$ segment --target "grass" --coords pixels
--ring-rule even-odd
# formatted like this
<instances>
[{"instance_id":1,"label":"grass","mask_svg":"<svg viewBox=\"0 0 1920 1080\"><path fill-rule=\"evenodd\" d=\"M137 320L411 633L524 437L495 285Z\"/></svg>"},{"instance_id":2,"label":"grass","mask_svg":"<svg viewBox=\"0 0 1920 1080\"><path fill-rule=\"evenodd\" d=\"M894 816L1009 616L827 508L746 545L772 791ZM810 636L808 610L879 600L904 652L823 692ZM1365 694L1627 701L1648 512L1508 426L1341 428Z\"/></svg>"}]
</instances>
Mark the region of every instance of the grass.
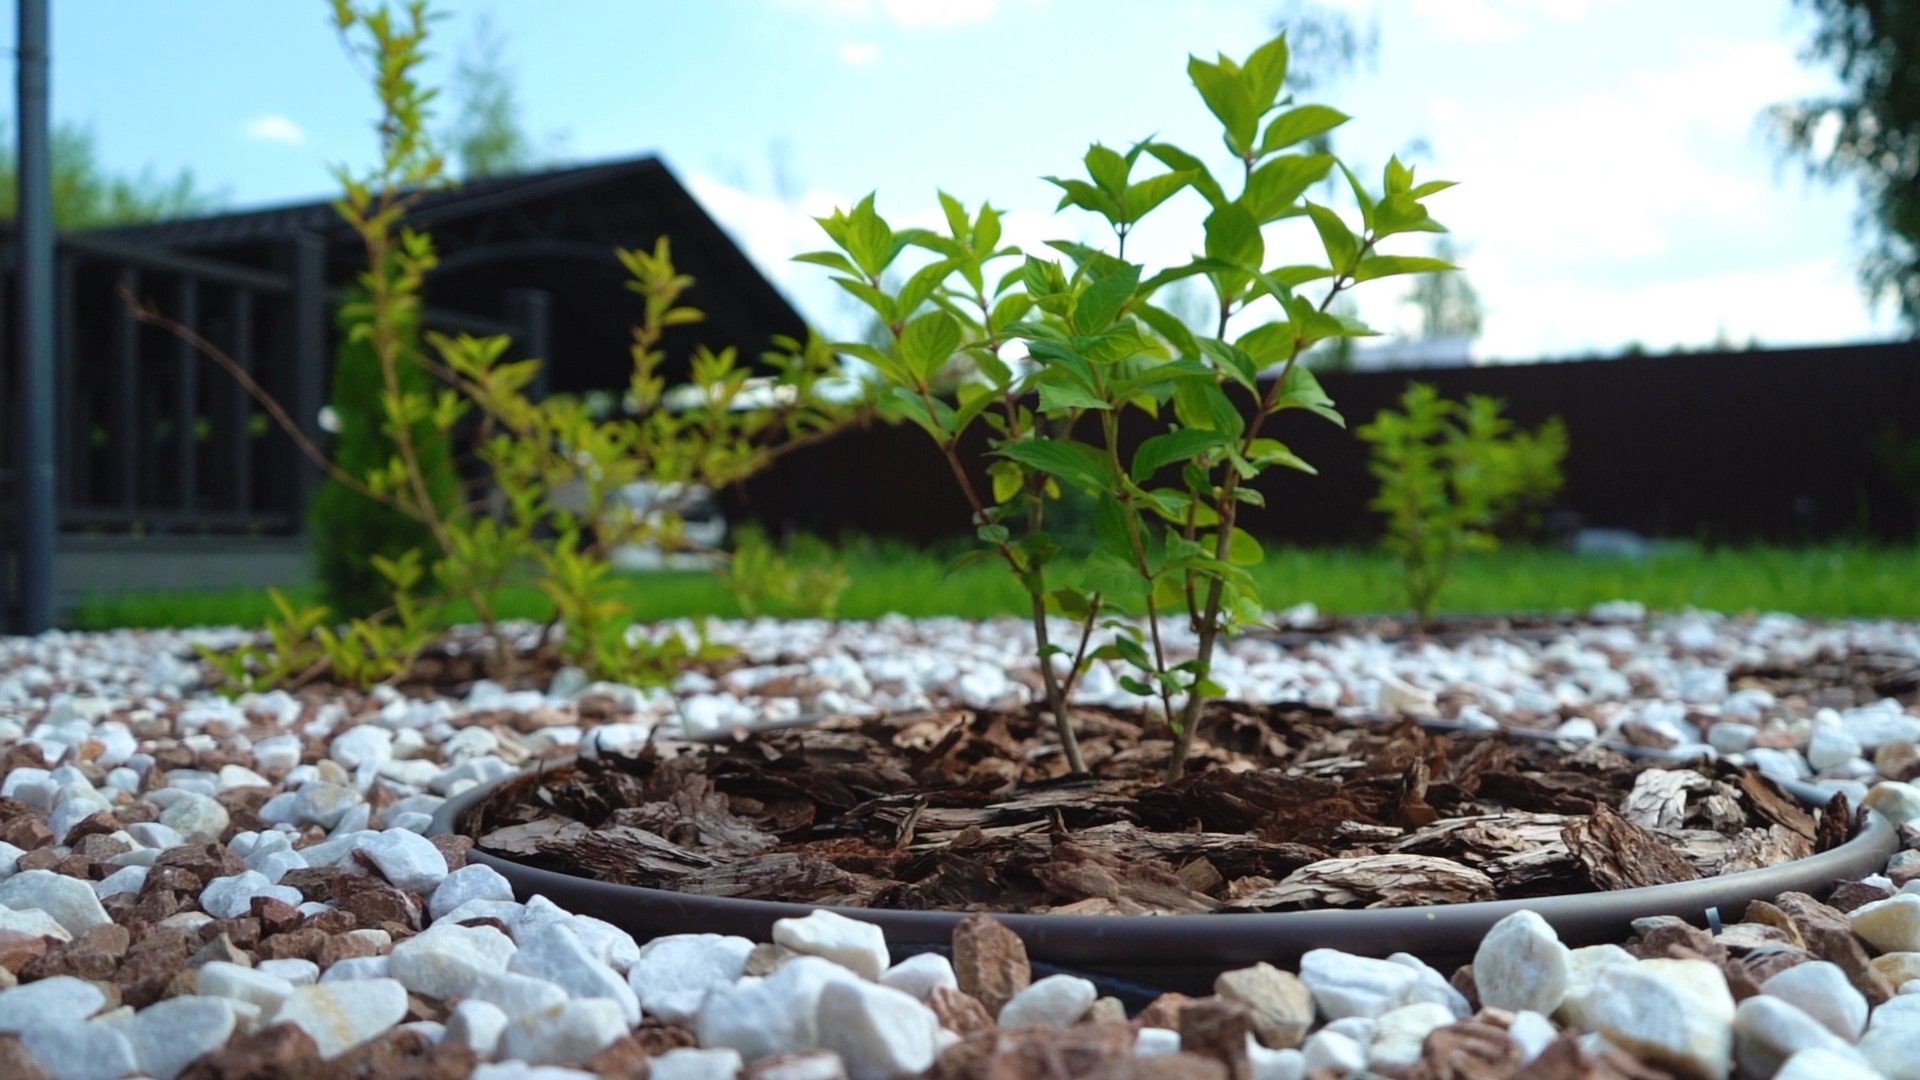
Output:
<instances>
[{"instance_id":1,"label":"grass","mask_svg":"<svg viewBox=\"0 0 1920 1080\"><path fill-rule=\"evenodd\" d=\"M1554 548L1512 548L1463 560L1441 597L1440 608L1448 613L1579 610L1602 601L1627 598L1667 611L1689 606L1728 612L1785 611L1815 616L1920 617L1920 548L1826 547L1685 549L1659 554L1640 562L1576 557ZM860 544L841 553L852 583L840 600L839 617L868 620L890 612L913 616L951 615L974 618L1025 612L1025 595L997 563L978 564L947 575L944 557L897 546ZM1407 604L1397 565L1382 552L1353 549L1291 549L1274 546L1255 573L1266 605L1273 610L1309 600L1325 612L1346 614L1405 611ZM111 594L87 596L66 622L75 629L262 624L274 611L264 590L226 589ZM742 609L720 577L705 572L662 571L623 578L622 595L641 621L678 617L738 617ZM550 610L543 596L531 588L515 588L495 599L502 616L544 619ZM293 590L289 596L299 605L319 602L313 590Z\"/></svg>"}]
</instances>

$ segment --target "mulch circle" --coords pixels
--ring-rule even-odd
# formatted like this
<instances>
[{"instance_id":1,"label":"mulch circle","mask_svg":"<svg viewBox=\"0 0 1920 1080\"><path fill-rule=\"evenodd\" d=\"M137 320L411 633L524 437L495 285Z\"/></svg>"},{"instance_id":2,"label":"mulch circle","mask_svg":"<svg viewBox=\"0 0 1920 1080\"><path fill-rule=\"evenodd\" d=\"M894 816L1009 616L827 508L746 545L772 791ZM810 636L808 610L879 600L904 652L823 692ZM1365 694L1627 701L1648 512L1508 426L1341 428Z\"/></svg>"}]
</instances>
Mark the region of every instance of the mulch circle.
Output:
<instances>
[{"instance_id":1,"label":"mulch circle","mask_svg":"<svg viewBox=\"0 0 1920 1080\"><path fill-rule=\"evenodd\" d=\"M1411 721L1369 725L1303 706L1256 707L1222 702L1208 711L1186 779L1167 785L1160 774L1173 742L1165 727L1105 709L1076 710L1089 777L1071 777L1039 711L951 711L829 721L705 746L655 743L630 756L591 756L502 785L464 823L481 850L525 864L605 881L713 896L873 908L1083 914L1176 914L1404 906L1562 895L1684 881L1795 860L1843 844L1852 819L1844 800L1809 811L1756 771L1723 763L1680 763L1632 758L1594 743L1582 747L1496 732L1433 731Z\"/></svg>"}]
</instances>

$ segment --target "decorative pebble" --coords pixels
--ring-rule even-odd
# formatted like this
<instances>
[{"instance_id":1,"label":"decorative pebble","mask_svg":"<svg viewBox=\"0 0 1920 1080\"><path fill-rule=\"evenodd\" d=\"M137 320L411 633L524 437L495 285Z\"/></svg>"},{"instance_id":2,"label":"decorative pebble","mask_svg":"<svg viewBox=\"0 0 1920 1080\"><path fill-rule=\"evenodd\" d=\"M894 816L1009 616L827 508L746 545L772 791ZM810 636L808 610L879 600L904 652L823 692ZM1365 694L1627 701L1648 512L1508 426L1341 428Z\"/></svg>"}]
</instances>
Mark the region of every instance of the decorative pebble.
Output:
<instances>
[{"instance_id":1,"label":"decorative pebble","mask_svg":"<svg viewBox=\"0 0 1920 1080\"><path fill-rule=\"evenodd\" d=\"M1868 1002L1840 967L1827 961L1814 961L1790 967L1771 976L1761 984L1762 992L1792 1004L1849 1043L1857 1041L1866 1026L1869 1013Z\"/></svg>"},{"instance_id":2,"label":"decorative pebble","mask_svg":"<svg viewBox=\"0 0 1920 1080\"><path fill-rule=\"evenodd\" d=\"M859 979L848 969L818 957L800 955L764 979L743 978L732 985L711 990L693 1018L692 1026L703 1048L734 1048L748 1063L776 1054L818 1049L816 1013L820 996L827 983Z\"/></svg>"},{"instance_id":3,"label":"decorative pebble","mask_svg":"<svg viewBox=\"0 0 1920 1080\"><path fill-rule=\"evenodd\" d=\"M57 921L68 934L76 937L97 926L107 925L111 922L89 882L42 869L18 872L0 884L0 906L16 910L38 909Z\"/></svg>"},{"instance_id":4,"label":"decorative pebble","mask_svg":"<svg viewBox=\"0 0 1920 1080\"><path fill-rule=\"evenodd\" d=\"M512 888L507 879L492 867L479 863L473 863L445 875L431 895L428 908L431 918L438 920L467 902L478 900L511 902L513 898Z\"/></svg>"},{"instance_id":5,"label":"decorative pebble","mask_svg":"<svg viewBox=\"0 0 1920 1080\"><path fill-rule=\"evenodd\" d=\"M157 1080L173 1080L195 1059L226 1044L236 1025L235 1012L216 997L182 996L155 1002L130 1019L115 1025L115 1029L125 1037L140 1070Z\"/></svg>"},{"instance_id":6,"label":"decorative pebble","mask_svg":"<svg viewBox=\"0 0 1920 1080\"><path fill-rule=\"evenodd\" d=\"M1920 895L1901 893L1887 899L1871 902L1853 910L1847 917L1851 928L1878 950L1885 953L1920 951Z\"/></svg>"},{"instance_id":7,"label":"decorative pebble","mask_svg":"<svg viewBox=\"0 0 1920 1080\"><path fill-rule=\"evenodd\" d=\"M482 1060L492 1058L510 1019L504 1010L490 1002L468 997L454 1006L446 1023L445 1039L449 1044L470 1047Z\"/></svg>"},{"instance_id":8,"label":"decorative pebble","mask_svg":"<svg viewBox=\"0 0 1920 1080\"><path fill-rule=\"evenodd\" d=\"M588 949L570 925L553 922L521 936L519 947L508 963L509 971L551 981L576 998L608 998L619 1004L629 1027L640 1022L640 1004L630 984Z\"/></svg>"},{"instance_id":9,"label":"decorative pebble","mask_svg":"<svg viewBox=\"0 0 1920 1080\"><path fill-rule=\"evenodd\" d=\"M139 1066L127 1038L112 1026L98 1023L62 1022L31 1027L21 1033L21 1042L55 1080L117 1080L137 1070Z\"/></svg>"},{"instance_id":10,"label":"decorative pebble","mask_svg":"<svg viewBox=\"0 0 1920 1080\"><path fill-rule=\"evenodd\" d=\"M467 995L484 975L505 971L517 950L511 938L489 926L467 927L449 923L441 923L394 946L388 956L390 977L397 980L411 992L434 998L447 999Z\"/></svg>"},{"instance_id":11,"label":"decorative pebble","mask_svg":"<svg viewBox=\"0 0 1920 1080\"><path fill-rule=\"evenodd\" d=\"M1570 950L1560 942L1551 925L1533 911L1521 910L1499 920L1483 937L1473 959L1474 980L1483 1005L1515 1011L1528 1010L1550 1015L1561 1006L1569 988Z\"/></svg>"},{"instance_id":12,"label":"decorative pebble","mask_svg":"<svg viewBox=\"0 0 1920 1080\"><path fill-rule=\"evenodd\" d=\"M958 983L950 961L944 955L929 952L917 954L895 964L880 976L879 984L908 993L916 999L924 1002L936 987L958 988Z\"/></svg>"},{"instance_id":13,"label":"decorative pebble","mask_svg":"<svg viewBox=\"0 0 1920 1080\"><path fill-rule=\"evenodd\" d=\"M856 920L825 910L815 910L805 917L779 919L774 924L772 934L774 942L804 954L820 956L838 963L868 980L878 980L891 962L883 931L876 925Z\"/></svg>"},{"instance_id":14,"label":"decorative pebble","mask_svg":"<svg viewBox=\"0 0 1920 1080\"><path fill-rule=\"evenodd\" d=\"M1312 993L1300 978L1263 962L1250 967L1223 973L1214 980L1214 993L1248 1008L1251 1031L1263 1045L1275 1049L1298 1048L1312 1024L1316 1011Z\"/></svg>"},{"instance_id":15,"label":"decorative pebble","mask_svg":"<svg viewBox=\"0 0 1920 1080\"><path fill-rule=\"evenodd\" d=\"M648 1080L733 1080L741 1072L743 1065L740 1053L731 1049L678 1048L652 1058L648 1063ZM765 1069L756 1073L757 1080L782 1080Z\"/></svg>"},{"instance_id":16,"label":"decorative pebble","mask_svg":"<svg viewBox=\"0 0 1920 1080\"><path fill-rule=\"evenodd\" d=\"M1734 1060L1743 1075L1771 1077L1789 1057L1806 1048L1824 1048L1853 1054L1850 1041L1837 1035L1812 1016L1781 998L1762 994L1741 1001L1737 1007L1733 1024Z\"/></svg>"},{"instance_id":17,"label":"decorative pebble","mask_svg":"<svg viewBox=\"0 0 1920 1080\"><path fill-rule=\"evenodd\" d=\"M424 895L430 894L448 875L445 858L430 841L416 833L401 828L392 828L367 838L358 846L361 853L371 861L391 884L403 890Z\"/></svg>"},{"instance_id":18,"label":"decorative pebble","mask_svg":"<svg viewBox=\"0 0 1920 1080\"><path fill-rule=\"evenodd\" d=\"M1820 1048L1809 1048L1794 1054L1774 1076L1774 1080L1892 1080L1881 1072L1871 1067L1856 1054Z\"/></svg>"},{"instance_id":19,"label":"decorative pebble","mask_svg":"<svg viewBox=\"0 0 1920 1080\"><path fill-rule=\"evenodd\" d=\"M268 971L223 961L212 961L200 966L195 988L198 994L247 1002L267 1012L274 1010L293 993L295 986L290 980Z\"/></svg>"},{"instance_id":20,"label":"decorative pebble","mask_svg":"<svg viewBox=\"0 0 1920 1080\"><path fill-rule=\"evenodd\" d=\"M1330 1020L1356 1016L1377 1017L1402 1005L1419 982L1419 976L1410 968L1384 960L1356 956L1335 950L1322 948L1308 951L1301 959L1300 977L1310 990L1321 1015Z\"/></svg>"},{"instance_id":21,"label":"decorative pebble","mask_svg":"<svg viewBox=\"0 0 1920 1080\"><path fill-rule=\"evenodd\" d=\"M1077 1022L1099 995L1092 982L1075 976L1058 974L1039 979L1015 995L1000 1011L998 1022L1002 1028L1015 1028L1040 1025L1064 1027Z\"/></svg>"},{"instance_id":22,"label":"decorative pebble","mask_svg":"<svg viewBox=\"0 0 1920 1080\"><path fill-rule=\"evenodd\" d=\"M660 937L641 947L637 959L628 972L629 983L645 1011L669 1023L684 1024L690 1021L711 989L729 986L739 978L755 943L745 938L710 934Z\"/></svg>"},{"instance_id":23,"label":"decorative pebble","mask_svg":"<svg viewBox=\"0 0 1920 1080\"><path fill-rule=\"evenodd\" d=\"M584 1064L628 1030L629 1025L622 1005L606 998L595 997L570 1000L516 1017L506 1027L499 1044L500 1056L537 1065L561 1065Z\"/></svg>"},{"instance_id":24,"label":"decorative pebble","mask_svg":"<svg viewBox=\"0 0 1920 1080\"><path fill-rule=\"evenodd\" d=\"M17 1033L38 1025L81 1022L96 1013L107 1002L106 994L92 984L70 976L61 975L38 980L0 991L0 1033Z\"/></svg>"},{"instance_id":25,"label":"decorative pebble","mask_svg":"<svg viewBox=\"0 0 1920 1080\"><path fill-rule=\"evenodd\" d=\"M281 1004L263 1017L264 1024L292 1023L313 1038L322 1058L332 1058L402 1022L407 1012L407 990L394 979L367 979L294 988Z\"/></svg>"},{"instance_id":26,"label":"decorative pebble","mask_svg":"<svg viewBox=\"0 0 1920 1080\"><path fill-rule=\"evenodd\" d=\"M939 1049L939 1022L934 1012L907 992L876 984L848 981L829 984L822 989L817 1008L817 1023L822 1047L840 1053L850 1080L891 1080L895 1077L920 1073L931 1066ZM1009 1010L1020 1000L1017 996Z\"/></svg>"},{"instance_id":27,"label":"decorative pebble","mask_svg":"<svg viewBox=\"0 0 1920 1080\"><path fill-rule=\"evenodd\" d=\"M1698 960L1649 959L1630 966L1610 966L1599 974L1590 1008L1598 1031L1617 1046L1688 1075L1723 1080L1728 1074L1731 1062L1734 1003L1720 968L1710 962Z\"/></svg>"}]
</instances>

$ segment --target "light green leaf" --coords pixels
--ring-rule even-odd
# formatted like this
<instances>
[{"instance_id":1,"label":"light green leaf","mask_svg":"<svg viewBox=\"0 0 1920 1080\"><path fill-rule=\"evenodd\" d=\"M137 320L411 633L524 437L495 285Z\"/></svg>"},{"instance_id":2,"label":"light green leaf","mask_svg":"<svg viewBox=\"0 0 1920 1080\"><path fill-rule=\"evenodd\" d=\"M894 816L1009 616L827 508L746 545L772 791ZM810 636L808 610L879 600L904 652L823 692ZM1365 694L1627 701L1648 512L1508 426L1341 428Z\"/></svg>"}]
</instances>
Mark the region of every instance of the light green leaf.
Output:
<instances>
[{"instance_id":1,"label":"light green leaf","mask_svg":"<svg viewBox=\"0 0 1920 1080\"><path fill-rule=\"evenodd\" d=\"M1188 74L1210 110L1222 123L1227 144L1236 155L1244 157L1252 154L1263 106L1255 101L1248 82L1226 57L1221 56L1218 63L1209 63L1190 56Z\"/></svg>"},{"instance_id":2,"label":"light green leaf","mask_svg":"<svg viewBox=\"0 0 1920 1080\"><path fill-rule=\"evenodd\" d=\"M1309 202L1307 209L1320 236L1332 267L1338 273L1350 273L1359 251L1359 240L1336 212L1327 207Z\"/></svg>"},{"instance_id":3,"label":"light green leaf","mask_svg":"<svg viewBox=\"0 0 1920 1080\"><path fill-rule=\"evenodd\" d=\"M1261 155L1272 153L1336 128L1351 119L1348 115L1327 106L1310 104L1289 110L1277 116L1268 126L1262 139Z\"/></svg>"},{"instance_id":4,"label":"light green leaf","mask_svg":"<svg viewBox=\"0 0 1920 1080\"><path fill-rule=\"evenodd\" d=\"M1045 473L1081 489L1094 493L1106 491L1116 478L1108 460L1093 447L1075 441L1038 438L1010 443L997 450L998 454Z\"/></svg>"},{"instance_id":5,"label":"light green leaf","mask_svg":"<svg viewBox=\"0 0 1920 1080\"><path fill-rule=\"evenodd\" d=\"M1151 437L1144 441L1136 452L1130 468L1130 475L1134 482L1143 484L1159 470L1169 464L1187 460L1225 443L1228 438L1217 430L1179 428Z\"/></svg>"},{"instance_id":6,"label":"light green leaf","mask_svg":"<svg viewBox=\"0 0 1920 1080\"><path fill-rule=\"evenodd\" d=\"M1083 334L1091 334L1107 327L1116 319L1139 285L1141 267L1124 263L1122 267L1096 280L1077 298L1073 313L1073 322L1076 329Z\"/></svg>"},{"instance_id":7,"label":"light green leaf","mask_svg":"<svg viewBox=\"0 0 1920 1080\"><path fill-rule=\"evenodd\" d=\"M957 349L961 340L961 329L957 320L944 311L933 311L915 318L908 323L899 341L899 350L903 361L921 380L928 380L943 367Z\"/></svg>"},{"instance_id":8,"label":"light green leaf","mask_svg":"<svg viewBox=\"0 0 1920 1080\"><path fill-rule=\"evenodd\" d=\"M1396 275L1435 272L1456 271L1458 267L1442 259L1416 256L1371 256L1361 261L1353 276L1355 283Z\"/></svg>"},{"instance_id":9,"label":"light green leaf","mask_svg":"<svg viewBox=\"0 0 1920 1080\"><path fill-rule=\"evenodd\" d=\"M1243 67L1243 77L1247 83L1249 95L1262 114L1272 107L1284 84L1289 65L1289 49L1286 36L1284 32L1257 49L1248 58Z\"/></svg>"},{"instance_id":10,"label":"light green leaf","mask_svg":"<svg viewBox=\"0 0 1920 1080\"><path fill-rule=\"evenodd\" d=\"M1146 147L1147 152L1175 171L1192 173L1190 183L1213 207L1218 208L1228 201L1218 182L1200 159L1176 146L1164 143L1148 143Z\"/></svg>"}]
</instances>

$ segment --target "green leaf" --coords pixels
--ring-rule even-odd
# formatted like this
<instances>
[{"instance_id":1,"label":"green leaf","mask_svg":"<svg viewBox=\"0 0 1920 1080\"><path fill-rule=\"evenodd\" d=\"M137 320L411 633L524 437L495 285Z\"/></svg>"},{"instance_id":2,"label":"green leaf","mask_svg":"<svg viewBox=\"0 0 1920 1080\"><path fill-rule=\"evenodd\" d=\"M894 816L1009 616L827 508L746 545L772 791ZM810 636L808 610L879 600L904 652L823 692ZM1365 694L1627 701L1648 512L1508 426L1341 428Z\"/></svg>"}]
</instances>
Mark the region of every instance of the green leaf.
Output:
<instances>
[{"instance_id":1,"label":"green leaf","mask_svg":"<svg viewBox=\"0 0 1920 1080\"><path fill-rule=\"evenodd\" d=\"M1189 171L1167 173L1145 179L1128 187L1124 192L1123 205L1124 220L1128 222L1137 221L1191 182L1194 174Z\"/></svg>"},{"instance_id":2,"label":"green leaf","mask_svg":"<svg viewBox=\"0 0 1920 1080\"><path fill-rule=\"evenodd\" d=\"M875 195L871 193L860 201L846 219L846 247L853 260L869 278L877 278L891 262L896 252L893 233L874 208Z\"/></svg>"},{"instance_id":3,"label":"green leaf","mask_svg":"<svg viewBox=\"0 0 1920 1080\"><path fill-rule=\"evenodd\" d=\"M1120 221L1121 212L1113 197L1093 185L1079 179L1065 179L1049 176L1044 179L1063 189L1065 193L1057 205L1057 209L1075 206L1097 213L1113 221Z\"/></svg>"},{"instance_id":4,"label":"green leaf","mask_svg":"<svg viewBox=\"0 0 1920 1080\"><path fill-rule=\"evenodd\" d=\"M1242 267L1259 267L1264 254L1264 244L1258 224L1246 207L1238 203L1231 203L1211 213L1205 221L1205 255Z\"/></svg>"},{"instance_id":5,"label":"green leaf","mask_svg":"<svg viewBox=\"0 0 1920 1080\"><path fill-rule=\"evenodd\" d=\"M1293 454L1288 447L1276 440L1268 438L1260 438L1253 441L1247 454L1248 460L1259 466L1279 465L1317 476L1317 470L1304 460Z\"/></svg>"},{"instance_id":6,"label":"green leaf","mask_svg":"<svg viewBox=\"0 0 1920 1080\"><path fill-rule=\"evenodd\" d=\"M1037 383L1040 411L1051 414L1071 409L1085 409L1106 410L1112 407L1098 397L1089 389L1075 381L1063 377L1047 379Z\"/></svg>"},{"instance_id":7,"label":"green leaf","mask_svg":"<svg viewBox=\"0 0 1920 1080\"><path fill-rule=\"evenodd\" d=\"M1263 106L1255 101L1248 82L1226 57L1221 56L1218 63L1209 63L1190 56L1188 68L1189 76L1210 110L1223 125L1227 145L1236 156L1246 157L1252 153Z\"/></svg>"},{"instance_id":8,"label":"green leaf","mask_svg":"<svg viewBox=\"0 0 1920 1080\"><path fill-rule=\"evenodd\" d=\"M928 380L943 367L957 349L961 340L961 329L957 319L943 311L933 311L915 318L908 323L899 341L901 357L911 371L922 380Z\"/></svg>"},{"instance_id":9,"label":"green leaf","mask_svg":"<svg viewBox=\"0 0 1920 1080\"><path fill-rule=\"evenodd\" d=\"M1075 441L1037 438L1010 443L998 449L995 453L1055 477L1080 489L1096 493L1108 490L1116 478L1107 459L1093 447Z\"/></svg>"},{"instance_id":10,"label":"green leaf","mask_svg":"<svg viewBox=\"0 0 1920 1080\"><path fill-rule=\"evenodd\" d=\"M1144 441L1136 452L1129 472L1133 482L1143 484L1160 469L1171 463L1188 460L1225 443L1228 439L1219 431L1202 429L1179 428L1151 437Z\"/></svg>"},{"instance_id":11,"label":"green leaf","mask_svg":"<svg viewBox=\"0 0 1920 1080\"><path fill-rule=\"evenodd\" d=\"M998 524L988 524L977 527L976 536L984 542L991 544L999 544L1007 542L1011 535L1009 530L1006 526Z\"/></svg>"},{"instance_id":12,"label":"green leaf","mask_svg":"<svg viewBox=\"0 0 1920 1080\"><path fill-rule=\"evenodd\" d=\"M928 299L951 272L952 264L949 260L938 260L916 271L899 293L896 302L896 318L910 316Z\"/></svg>"},{"instance_id":13,"label":"green leaf","mask_svg":"<svg viewBox=\"0 0 1920 1080\"><path fill-rule=\"evenodd\" d=\"M1124 268L1107 274L1092 283L1078 298L1073 311L1073 324L1080 333L1091 334L1111 325L1139 285L1141 267L1125 263Z\"/></svg>"},{"instance_id":14,"label":"green leaf","mask_svg":"<svg viewBox=\"0 0 1920 1080\"><path fill-rule=\"evenodd\" d=\"M1094 143L1083 158L1089 175L1104 193L1116 199L1126 190L1129 167L1129 161L1119 153L1099 143Z\"/></svg>"},{"instance_id":15,"label":"green leaf","mask_svg":"<svg viewBox=\"0 0 1920 1080\"><path fill-rule=\"evenodd\" d=\"M1307 190L1324 179L1337 161L1331 154L1290 154L1277 157L1265 162L1250 175L1242 201L1259 223L1266 223L1296 215L1299 211L1296 203Z\"/></svg>"},{"instance_id":16,"label":"green leaf","mask_svg":"<svg viewBox=\"0 0 1920 1080\"><path fill-rule=\"evenodd\" d=\"M1198 343L1203 353L1215 362L1218 368L1242 384L1251 388L1257 378L1258 368L1251 355L1234 345L1215 338L1199 338Z\"/></svg>"},{"instance_id":17,"label":"green leaf","mask_svg":"<svg viewBox=\"0 0 1920 1080\"><path fill-rule=\"evenodd\" d=\"M794 261L819 265L850 275L859 276L859 272L852 262L839 252L823 252L804 253L794 256Z\"/></svg>"},{"instance_id":18,"label":"green leaf","mask_svg":"<svg viewBox=\"0 0 1920 1080\"><path fill-rule=\"evenodd\" d=\"M1261 150L1263 156L1330 131L1351 119L1348 115L1327 106L1310 104L1289 110L1277 116L1268 126L1262 139Z\"/></svg>"},{"instance_id":19,"label":"green leaf","mask_svg":"<svg viewBox=\"0 0 1920 1080\"><path fill-rule=\"evenodd\" d=\"M1276 400L1276 411L1294 408L1307 409L1341 426L1346 427L1344 418L1334 407L1334 402L1325 392L1314 373L1303 364L1296 363L1288 371L1279 396Z\"/></svg>"},{"instance_id":20,"label":"green leaf","mask_svg":"<svg viewBox=\"0 0 1920 1080\"><path fill-rule=\"evenodd\" d=\"M1219 385L1211 380L1190 379L1174 383L1174 402L1176 418L1186 427L1218 431L1230 438L1237 438L1244 430L1245 420Z\"/></svg>"},{"instance_id":21,"label":"green leaf","mask_svg":"<svg viewBox=\"0 0 1920 1080\"><path fill-rule=\"evenodd\" d=\"M1243 66L1243 77L1247 84L1249 94L1262 114L1272 107L1284 84L1289 65L1289 48L1284 31L1250 55Z\"/></svg>"},{"instance_id":22,"label":"green leaf","mask_svg":"<svg viewBox=\"0 0 1920 1080\"><path fill-rule=\"evenodd\" d=\"M1149 304L1142 303L1135 306L1134 314L1169 342L1181 356L1190 356L1198 351L1193 332L1180 319L1169 312Z\"/></svg>"},{"instance_id":23,"label":"green leaf","mask_svg":"<svg viewBox=\"0 0 1920 1080\"><path fill-rule=\"evenodd\" d=\"M1192 174L1189 182L1213 207L1218 208L1228 201L1218 182L1200 159L1176 146L1164 143L1148 143L1146 151L1174 171Z\"/></svg>"},{"instance_id":24,"label":"green leaf","mask_svg":"<svg viewBox=\"0 0 1920 1080\"><path fill-rule=\"evenodd\" d=\"M1442 259L1416 256L1369 256L1361 261L1353 276L1353 280L1357 283L1395 275L1453 271L1460 268Z\"/></svg>"},{"instance_id":25,"label":"green leaf","mask_svg":"<svg viewBox=\"0 0 1920 1080\"><path fill-rule=\"evenodd\" d=\"M1101 542L1108 551L1131 558L1133 547L1132 534L1129 530L1129 512L1111 492L1101 492L1095 502L1095 531Z\"/></svg>"},{"instance_id":26,"label":"green leaf","mask_svg":"<svg viewBox=\"0 0 1920 1080\"><path fill-rule=\"evenodd\" d=\"M1238 566L1247 566L1256 565L1262 561L1264 554L1260 544L1243 529L1236 527L1229 533L1227 559L1230 564Z\"/></svg>"},{"instance_id":27,"label":"green leaf","mask_svg":"<svg viewBox=\"0 0 1920 1080\"><path fill-rule=\"evenodd\" d=\"M1363 227L1371 232L1375 227L1375 210L1376 202L1355 174L1344 163L1340 163L1340 168L1348 180L1350 188L1361 211Z\"/></svg>"},{"instance_id":28,"label":"green leaf","mask_svg":"<svg viewBox=\"0 0 1920 1080\"><path fill-rule=\"evenodd\" d=\"M1359 250L1359 240L1336 212L1327 207L1309 202L1307 209L1319 234L1332 266L1336 272L1344 274L1351 271Z\"/></svg>"}]
</instances>

